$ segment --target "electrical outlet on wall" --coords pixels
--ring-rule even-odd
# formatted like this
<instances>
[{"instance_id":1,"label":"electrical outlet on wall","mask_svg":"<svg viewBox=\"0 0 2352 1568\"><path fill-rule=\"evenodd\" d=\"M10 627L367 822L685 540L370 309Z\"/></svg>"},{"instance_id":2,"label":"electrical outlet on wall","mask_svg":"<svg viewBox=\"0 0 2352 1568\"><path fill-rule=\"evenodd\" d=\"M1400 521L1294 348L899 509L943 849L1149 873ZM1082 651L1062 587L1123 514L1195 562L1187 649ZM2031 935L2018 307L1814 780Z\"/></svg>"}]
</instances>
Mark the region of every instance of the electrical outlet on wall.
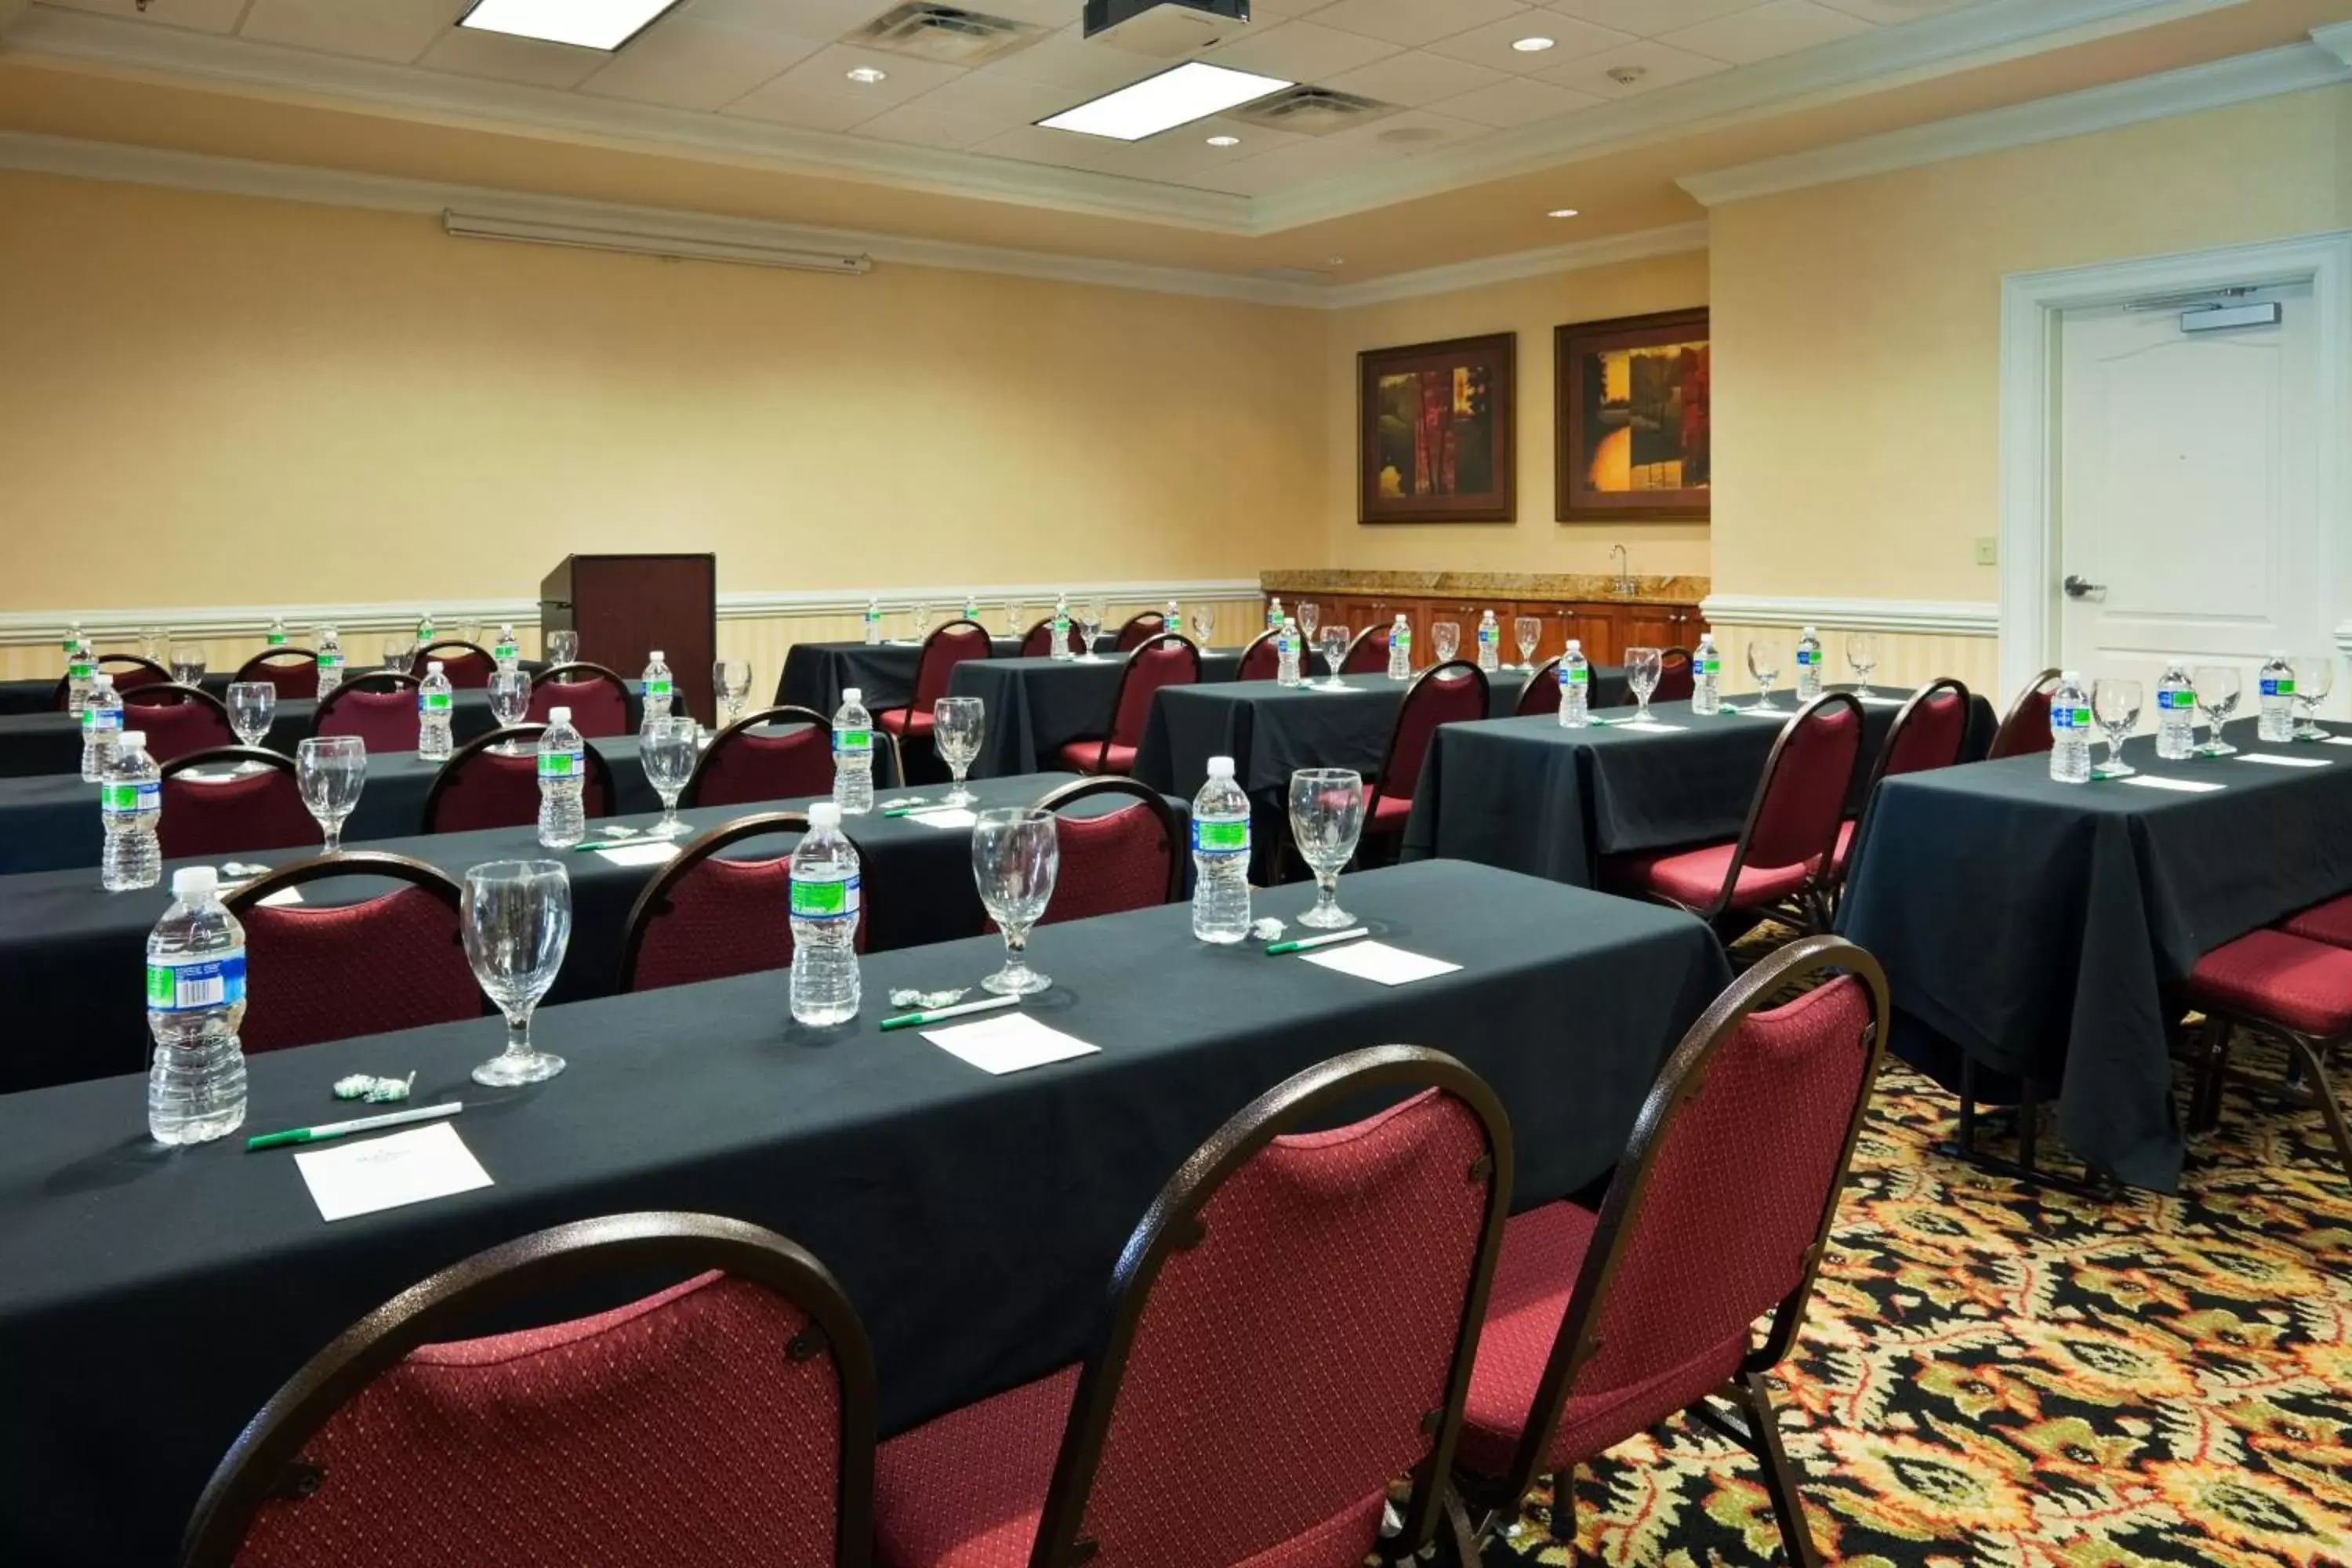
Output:
<instances>
[{"instance_id":1,"label":"electrical outlet on wall","mask_svg":"<svg viewBox=\"0 0 2352 1568\"><path fill-rule=\"evenodd\" d=\"M1974 541L1974 556L1976 564L1987 566L1998 564L1998 540L1996 536L1979 536Z\"/></svg>"}]
</instances>

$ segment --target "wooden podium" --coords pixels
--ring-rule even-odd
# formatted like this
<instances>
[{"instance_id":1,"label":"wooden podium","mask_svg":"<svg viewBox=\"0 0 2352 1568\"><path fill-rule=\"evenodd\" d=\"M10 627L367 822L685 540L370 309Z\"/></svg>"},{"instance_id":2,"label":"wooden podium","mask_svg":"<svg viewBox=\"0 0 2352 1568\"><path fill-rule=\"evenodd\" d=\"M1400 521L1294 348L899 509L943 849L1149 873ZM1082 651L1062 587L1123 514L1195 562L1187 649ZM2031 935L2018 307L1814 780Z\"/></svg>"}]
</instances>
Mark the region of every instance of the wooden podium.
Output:
<instances>
[{"instance_id":1,"label":"wooden podium","mask_svg":"<svg viewBox=\"0 0 2352 1568\"><path fill-rule=\"evenodd\" d=\"M576 631L582 660L608 666L635 687L653 649L663 651L685 711L709 725L716 720L711 670L715 659L715 554L577 554L566 556L541 582L541 631Z\"/></svg>"}]
</instances>

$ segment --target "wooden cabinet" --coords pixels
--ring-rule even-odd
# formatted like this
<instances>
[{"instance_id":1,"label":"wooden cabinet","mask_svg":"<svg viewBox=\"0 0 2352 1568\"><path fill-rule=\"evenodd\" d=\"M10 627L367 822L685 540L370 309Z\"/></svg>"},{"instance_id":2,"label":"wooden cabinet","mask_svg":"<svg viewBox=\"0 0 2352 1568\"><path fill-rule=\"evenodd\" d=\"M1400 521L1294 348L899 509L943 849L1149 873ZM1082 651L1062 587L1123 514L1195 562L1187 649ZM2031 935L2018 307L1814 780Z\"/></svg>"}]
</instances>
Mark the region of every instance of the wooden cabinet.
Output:
<instances>
[{"instance_id":1,"label":"wooden cabinet","mask_svg":"<svg viewBox=\"0 0 2352 1568\"><path fill-rule=\"evenodd\" d=\"M1628 604L1613 606L1619 612L1621 637L1618 647L1640 647L1695 648L1702 621L1696 605L1658 604Z\"/></svg>"},{"instance_id":2,"label":"wooden cabinet","mask_svg":"<svg viewBox=\"0 0 2352 1568\"><path fill-rule=\"evenodd\" d=\"M1694 648L1705 624L1696 604L1620 600L1558 601L1483 599L1456 594L1413 596L1358 593L1309 593L1285 595L1286 610L1294 610L1300 600L1317 603L1323 624L1342 623L1354 634L1374 625L1386 626L1402 612L1413 632L1416 666L1425 668L1434 657L1431 628L1437 622L1451 621L1460 628L1460 657L1475 658L1476 628L1485 611L1493 610L1501 630L1501 658L1506 662L1518 661L1514 622L1520 615L1535 617L1542 627L1535 659L1539 663L1561 654L1570 637L1579 640L1587 658L1598 664L1616 664L1629 646Z\"/></svg>"}]
</instances>

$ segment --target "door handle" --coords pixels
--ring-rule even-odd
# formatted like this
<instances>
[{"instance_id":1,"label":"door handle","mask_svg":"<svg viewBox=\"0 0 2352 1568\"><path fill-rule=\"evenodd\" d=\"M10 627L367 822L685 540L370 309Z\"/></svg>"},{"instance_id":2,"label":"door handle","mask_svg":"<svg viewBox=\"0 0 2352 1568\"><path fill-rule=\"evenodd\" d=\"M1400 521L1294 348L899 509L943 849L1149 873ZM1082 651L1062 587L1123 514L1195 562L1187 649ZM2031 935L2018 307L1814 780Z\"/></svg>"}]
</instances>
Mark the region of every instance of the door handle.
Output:
<instances>
[{"instance_id":1,"label":"door handle","mask_svg":"<svg viewBox=\"0 0 2352 1568\"><path fill-rule=\"evenodd\" d=\"M2070 598L2081 599L2095 594L2105 594L2107 585L2089 582L2078 574L2069 574L2063 580L2062 585L2064 592Z\"/></svg>"}]
</instances>

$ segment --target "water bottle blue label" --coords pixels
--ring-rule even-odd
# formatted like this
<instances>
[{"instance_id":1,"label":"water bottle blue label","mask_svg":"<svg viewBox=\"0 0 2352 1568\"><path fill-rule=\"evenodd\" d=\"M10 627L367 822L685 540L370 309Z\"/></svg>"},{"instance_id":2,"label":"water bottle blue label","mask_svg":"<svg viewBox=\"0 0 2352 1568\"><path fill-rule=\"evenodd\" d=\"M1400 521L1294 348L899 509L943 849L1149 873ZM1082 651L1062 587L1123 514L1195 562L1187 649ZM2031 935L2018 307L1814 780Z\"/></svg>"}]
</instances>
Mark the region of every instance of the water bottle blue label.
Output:
<instances>
[{"instance_id":1,"label":"water bottle blue label","mask_svg":"<svg viewBox=\"0 0 2352 1568\"><path fill-rule=\"evenodd\" d=\"M157 1012L188 1012L237 1005L246 1001L246 951L241 947L221 953L198 957L150 957L146 969L147 1009Z\"/></svg>"},{"instance_id":2,"label":"water bottle blue label","mask_svg":"<svg viewBox=\"0 0 2352 1568\"><path fill-rule=\"evenodd\" d=\"M1589 683L1589 668L1581 666L1571 666L1563 662L1559 668L1559 681L1561 686L1582 685Z\"/></svg>"},{"instance_id":3,"label":"water bottle blue label","mask_svg":"<svg viewBox=\"0 0 2352 1568\"><path fill-rule=\"evenodd\" d=\"M539 774L541 779L579 777L584 773L585 752L584 749L571 751L543 751L539 753Z\"/></svg>"},{"instance_id":4,"label":"water bottle blue label","mask_svg":"<svg viewBox=\"0 0 2352 1568\"><path fill-rule=\"evenodd\" d=\"M870 753L873 744L872 731L862 729L838 729L834 731L834 749L836 755Z\"/></svg>"},{"instance_id":5,"label":"water bottle blue label","mask_svg":"<svg viewBox=\"0 0 2352 1568\"><path fill-rule=\"evenodd\" d=\"M1818 656L1815 652L1801 647L1796 652L1795 660L1798 667L1801 668L1810 667L1817 661Z\"/></svg>"},{"instance_id":6,"label":"water bottle blue label","mask_svg":"<svg viewBox=\"0 0 2352 1568\"><path fill-rule=\"evenodd\" d=\"M121 729L122 716L120 707L100 708L94 705L84 709L83 722L85 730L90 731L118 731Z\"/></svg>"},{"instance_id":7,"label":"water bottle blue label","mask_svg":"<svg viewBox=\"0 0 2352 1568\"><path fill-rule=\"evenodd\" d=\"M2052 728L2056 731L2087 730L2091 724L2091 710L2086 707L2053 706L2051 714Z\"/></svg>"},{"instance_id":8,"label":"water bottle blue label","mask_svg":"<svg viewBox=\"0 0 2352 1568\"><path fill-rule=\"evenodd\" d=\"M117 816L152 815L160 811L160 783L155 781L108 783L101 784L101 808L103 814Z\"/></svg>"},{"instance_id":9,"label":"water bottle blue label","mask_svg":"<svg viewBox=\"0 0 2352 1568\"><path fill-rule=\"evenodd\" d=\"M790 916L793 920L827 921L854 919L860 908L861 877L854 875L845 879L805 879L795 877L789 883Z\"/></svg>"},{"instance_id":10,"label":"water bottle blue label","mask_svg":"<svg viewBox=\"0 0 2352 1568\"><path fill-rule=\"evenodd\" d=\"M2187 713L2193 710L2195 704L2195 693L2192 689L2183 689L2176 690L2162 690L2158 693L2158 705L2160 710Z\"/></svg>"},{"instance_id":11,"label":"water bottle blue label","mask_svg":"<svg viewBox=\"0 0 2352 1568\"><path fill-rule=\"evenodd\" d=\"M2294 695L2295 684L2292 677L2265 677L2261 681L2261 695L2266 698Z\"/></svg>"},{"instance_id":12,"label":"water bottle blue label","mask_svg":"<svg viewBox=\"0 0 2352 1568\"><path fill-rule=\"evenodd\" d=\"M1192 850L1198 855L1231 855L1246 854L1250 847L1250 824L1247 818L1226 821L1211 821L1195 818L1192 824Z\"/></svg>"}]
</instances>

